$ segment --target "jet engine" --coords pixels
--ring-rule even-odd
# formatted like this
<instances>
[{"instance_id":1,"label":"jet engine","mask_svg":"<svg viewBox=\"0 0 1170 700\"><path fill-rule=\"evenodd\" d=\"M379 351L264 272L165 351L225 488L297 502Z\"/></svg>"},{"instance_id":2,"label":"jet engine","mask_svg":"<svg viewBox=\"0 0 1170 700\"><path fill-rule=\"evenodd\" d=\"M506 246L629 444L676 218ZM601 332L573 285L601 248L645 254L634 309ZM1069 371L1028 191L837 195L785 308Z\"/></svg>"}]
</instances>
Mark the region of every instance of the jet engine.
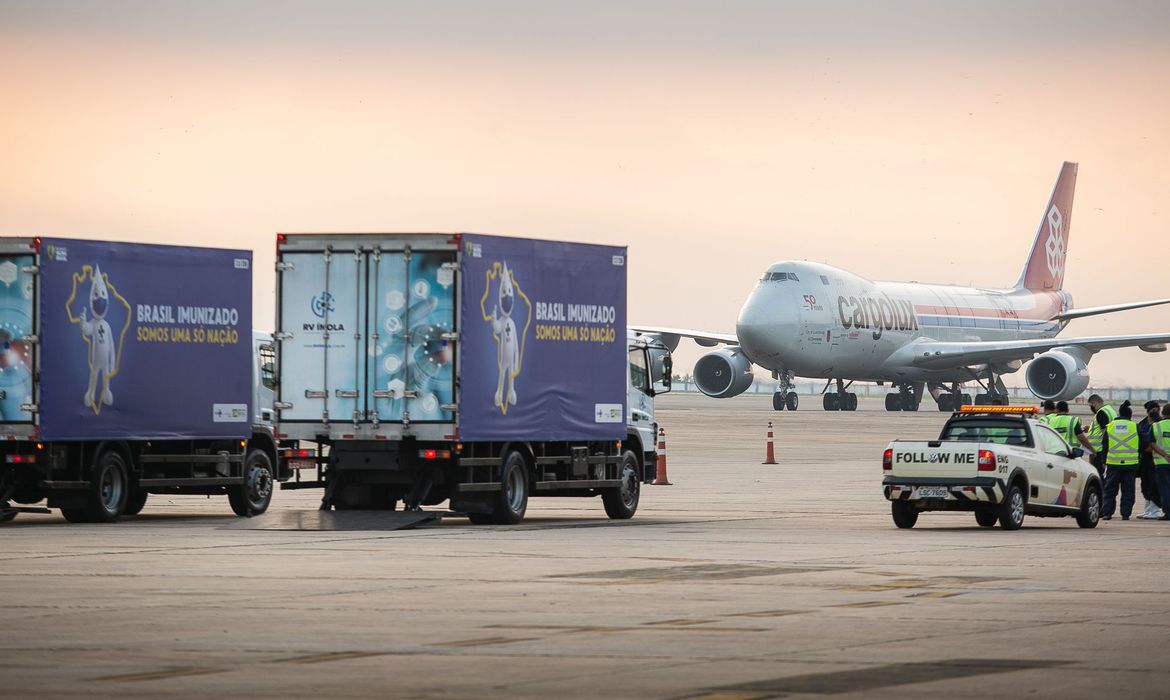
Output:
<instances>
[{"instance_id":1,"label":"jet engine","mask_svg":"<svg viewBox=\"0 0 1170 700\"><path fill-rule=\"evenodd\" d=\"M1087 369L1087 357L1075 347L1068 350L1057 348L1041 354L1031 361L1026 372L1026 381L1030 390L1039 398L1047 400L1071 400L1088 388L1089 376Z\"/></svg>"},{"instance_id":2,"label":"jet engine","mask_svg":"<svg viewBox=\"0 0 1170 700\"><path fill-rule=\"evenodd\" d=\"M728 398L741 394L753 384L755 378L751 368L752 364L740 347L733 346L718 349L704 355L696 362L694 370L694 379L696 387L705 395L715 398Z\"/></svg>"}]
</instances>

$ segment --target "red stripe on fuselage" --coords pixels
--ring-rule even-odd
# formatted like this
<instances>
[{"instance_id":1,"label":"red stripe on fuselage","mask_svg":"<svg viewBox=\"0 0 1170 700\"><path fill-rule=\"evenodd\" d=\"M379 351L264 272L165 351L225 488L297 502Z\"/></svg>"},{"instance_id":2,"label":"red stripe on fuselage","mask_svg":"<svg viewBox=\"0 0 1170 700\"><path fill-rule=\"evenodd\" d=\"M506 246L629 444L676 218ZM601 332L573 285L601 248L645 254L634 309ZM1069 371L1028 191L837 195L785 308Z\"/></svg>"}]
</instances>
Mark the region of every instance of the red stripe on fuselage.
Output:
<instances>
[{"instance_id":1,"label":"red stripe on fuselage","mask_svg":"<svg viewBox=\"0 0 1170 700\"><path fill-rule=\"evenodd\" d=\"M959 306L949 307L933 305L915 304L915 313L951 317L973 317L1014 318L1028 320L1049 320L1061 313L1062 305L1062 300L1059 295L1035 295L1036 307L1029 309L1011 309Z\"/></svg>"}]
</instances>

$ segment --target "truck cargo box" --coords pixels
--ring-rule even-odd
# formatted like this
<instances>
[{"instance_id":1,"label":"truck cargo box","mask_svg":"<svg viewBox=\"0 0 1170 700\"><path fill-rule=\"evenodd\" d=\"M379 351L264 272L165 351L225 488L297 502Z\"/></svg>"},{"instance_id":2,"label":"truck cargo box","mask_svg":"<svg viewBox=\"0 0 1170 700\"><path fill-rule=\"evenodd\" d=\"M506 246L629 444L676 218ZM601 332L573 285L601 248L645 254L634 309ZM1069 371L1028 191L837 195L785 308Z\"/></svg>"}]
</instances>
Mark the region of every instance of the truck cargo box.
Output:
<instances>
[{"instance_id":1,"label":"truck cargo box","mask_svg":"<svg viewBox=\"0 0 1170 700\"><path fill-rule=\"evenodd\" d=\"M4 366L0 375L4 396L0 403L4 431L34 435L46 441L204 439L246 439L251 433L252 373L251 255L249 251L45 238L5 240L0 244L0 328L4 343Z\"/></svg>"},{"instance_id":2,"label":"truck cargo box","mask_svg":"<svg viewBox=\"0 0 1170 700\"><path fill-rule=\"evenodd\" d=\"M398 439L486 441L621 440L626 434L626 248L471 234L292 234L280 236L278 259L279 416L281 432L292 438Z\"/></svg>"}]
</instances>

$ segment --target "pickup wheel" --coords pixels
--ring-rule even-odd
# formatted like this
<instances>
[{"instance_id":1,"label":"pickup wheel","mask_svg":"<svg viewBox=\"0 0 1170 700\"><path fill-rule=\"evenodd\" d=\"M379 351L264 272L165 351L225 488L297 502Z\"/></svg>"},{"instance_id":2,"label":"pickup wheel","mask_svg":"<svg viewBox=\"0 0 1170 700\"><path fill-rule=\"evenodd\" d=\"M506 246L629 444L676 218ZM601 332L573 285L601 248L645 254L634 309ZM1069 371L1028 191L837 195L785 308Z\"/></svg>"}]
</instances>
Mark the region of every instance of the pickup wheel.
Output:
<instances>
[{"instance_id":1,"label":"pickup wheel","mask_svg":"<svg viewBox=\"0 0 1170 700\"><path fill-rule=\"evenodd\" d=\"M493 521L498 524L518 524L523 520L526 510L529 493L528 475L525 460L522 454L517 451L512 451L506 456L501 475L501 487L496 496L496 502L493 514Z\"/></svg>"},{"instance_id":2,"label":"pickup wheel","mask_svg":"<svg viewBox=\"0 0 1170 700\"><path fill-rule=\"evenodd\" d=\"M978 510L975 513L975 518L978 525L982 527L989 528L994 527L997 523L1000 515L994 511Z\"/></svg>"},{"instance_id":3,"label":"pickup wheel","mask_svg":"<svg viewBox=\"0 0 1170 700\"><path fill-rule=\"evenodd\" d=\"M998 515L1000 525L1005 530L1019 530L1024 520L1026 501L1023 489L1018 483L1012 483L1009 487L1004 501L1000 507Z\"/></svg>"},{"instance_id":4,"label":"pickup wheel","mask_svg":"<svg viewBox=\"0 0 1170 700\"><path fill-rule=\"evenodd\" d=\"M122 514L129 515L136 515L141 512L148 498L148 491L136 486L131 488Z\"/></svg>"},{"instance_id":5,"label":"pickup wheel","mask_svg":"<svg viewBox=\"0 0 1170 700\"><path fill-rule=\"evenodd\" d=\"M229 503L234 513L244 518L264 513L270 505L273 492L273 481L271 460L263 450L253 449L248 451L244 465L245 482L241 485L230 487L228 491Z\"/></svg>"},{"instance_id":6,"label":"pickup wheel","mask_svg":"<svg viewBox=\"0 0 1170 700\"><path fill-rule=\"evenodd\" d=\"M896 526L901 529L906 529L913 528L917 521L919 512L915 505L908 501L891 501L891 511L893 520Z\"/></svg>"},{"instance_id":7,"label":"pickup wheel","mask_svg":"<svg viewBox=\"0 0 1170 700\"><path fill-rule=\"evenodd\" d=\"M1101 493L1100 488L1097 484L1093 484L1088 489L1083 499L1081 508L1076 517L1078 526L1082 528L1095 528L1099 522L1101 510Z\"/></svg>"},{"instance_id":8,"label":"pickup wheel","mask_svg":"<svg viewBox=\"0 0 1170 700\"><path fill-rule=\"evenodd\" d=\"M610 519L627 519L632 518L638 508L640 493L640 480L638 476L638 460L633 451L623 451L621 466L621 486L605 490L602 494L602 498L605 510Z\"/></svg>"}]
</instances>

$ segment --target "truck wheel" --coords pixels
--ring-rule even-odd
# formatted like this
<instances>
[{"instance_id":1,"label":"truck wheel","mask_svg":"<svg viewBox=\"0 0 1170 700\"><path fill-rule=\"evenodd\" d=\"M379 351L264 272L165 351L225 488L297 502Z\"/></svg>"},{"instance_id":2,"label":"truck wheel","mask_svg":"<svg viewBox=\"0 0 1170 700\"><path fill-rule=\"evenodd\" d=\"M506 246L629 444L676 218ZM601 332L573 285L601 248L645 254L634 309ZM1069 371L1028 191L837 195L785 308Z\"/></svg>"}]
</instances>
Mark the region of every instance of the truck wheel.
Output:
<instances>
[{"instance_id":1,"label":"truck wheel","mask_svg":"<svg viewBox=\"0 0 1170 700\"><path fill-rule=\"evenodd\" d=\"M131 487L123 512L126 515L136 515L141 512L148 498L148 492L138 487Z\"/></svg>"},{"instance_id":2,"label":"truck wheel","mask_svg":"<svg viewBox=\"0 0 1170 700\"><path fill-rule=\"evenodd\" d=\"M999 514L993 511L977 510L975 513L975 518L979 526L989 528L995 526L999 518Z\"/></svg>"},{"instance_id":3,"label":"truck wheel","mask_svg":"<svg viewBox=\"0 0 1170 700\"><path fill-rule=\"evenodd\" d=\"M529 490L527 470L523 455L519 452L513 451L508 454L505 460L501 475L501 490L497 493L493 517L494 522L498 524L517 524L522 521L526 511Z\"/></svg>"},{"instance_id":4,"label":"truck wheel","mask_svg":"<svg viewBox=\"0 0 1170 700\"><path fill-rule=\"evenodd\" d=\"M638 476L638 464L636 455L631 451L626 450L622 455L621 472L621 487L608 489L601 494L605 510L610 519L627 519L632 518L638 507L640 495L640 480Z\"/></svg>"},{"instance_id":5,"label":"truck wheel","mask_svg":"<svg viewBox=\"0 0 1170 700\"><path fill-rule=\"evenodd\" d=\"M481 525L490 524L494 522L493 516L489 514L475 513L470 513L468 516L469 520L472 524Z\"/></svg>"},{"instance_id":6,"label":"truck wheel","mask_svg":"<svg viewBox=\"0 0 1170 700\"><path fill-rule=\"evenodd\" d=\"M891 501L891 510L894 523L898 528L907 529L914 527L918 518L919 512L917 508L909 501Z\"/></svg>"},{"instance_id":7,"label":"truck wheel","mask_svg":"<svg viewBox=\"0 0 1170 700\"><path fill-rule=\"evenodd\" d=\"M269 506L273 492L273 481L271 461L265 451L258 449L252 449L247 454L245 461L245 481L242 485L230 487L228 492L230 507L238 516L245 517L264 513Z\"/></svg>"},{"instance_id":8,"label":"truck wheel","mask_svg":"<svg viewBox=\"0 0 1170 700\"><path fill-rule=\"evenodd\" d=\"M18 511L14 510L8 510L8 503L2 503L0 509L0 522L8 522L13 520L18 515Z\"/></svg>"},{"instance_id":9,"label":"truck wheel","mask_svg":"<svg viewBox=\"0 0 1170 700\"><path fill-rule=\"evenodd\" d=\"M1005 530L1017 530L1023 525L1026 500L1023 490L1018 483L1013 483L1009 488L1004 501L1000 508L998 516L1001 527Z\"/></svg>"},{"instance_id":10,"label":"truck wheel","mask_svg":"<svg viewBox=\"0 0 1170 700\"><path fill-rule=\"evenodd\" d=\"M84 520L90 522L108 523L116 522L123 512L129 491L129 486L126 465L121 455L116 450L105 450L98 457L92 473L87 502L84 514ZM69 518L69 513L65 516L72 522L78 522Z\"/></svg>"},{"instance_id":11,"label":"truck wheel","mask_svg":"<svg viewBox=\"0 0 1170 700\"><path fill-rule=\"evenodd\" d=\"M1094 485L1089 487L1088 491L1085 495L1081 508L1076 517L1078 526L1082 528L1095 528L1099 522L1101 509L1101 498L1099 486Z\"/></svg>"}]
</instances>

